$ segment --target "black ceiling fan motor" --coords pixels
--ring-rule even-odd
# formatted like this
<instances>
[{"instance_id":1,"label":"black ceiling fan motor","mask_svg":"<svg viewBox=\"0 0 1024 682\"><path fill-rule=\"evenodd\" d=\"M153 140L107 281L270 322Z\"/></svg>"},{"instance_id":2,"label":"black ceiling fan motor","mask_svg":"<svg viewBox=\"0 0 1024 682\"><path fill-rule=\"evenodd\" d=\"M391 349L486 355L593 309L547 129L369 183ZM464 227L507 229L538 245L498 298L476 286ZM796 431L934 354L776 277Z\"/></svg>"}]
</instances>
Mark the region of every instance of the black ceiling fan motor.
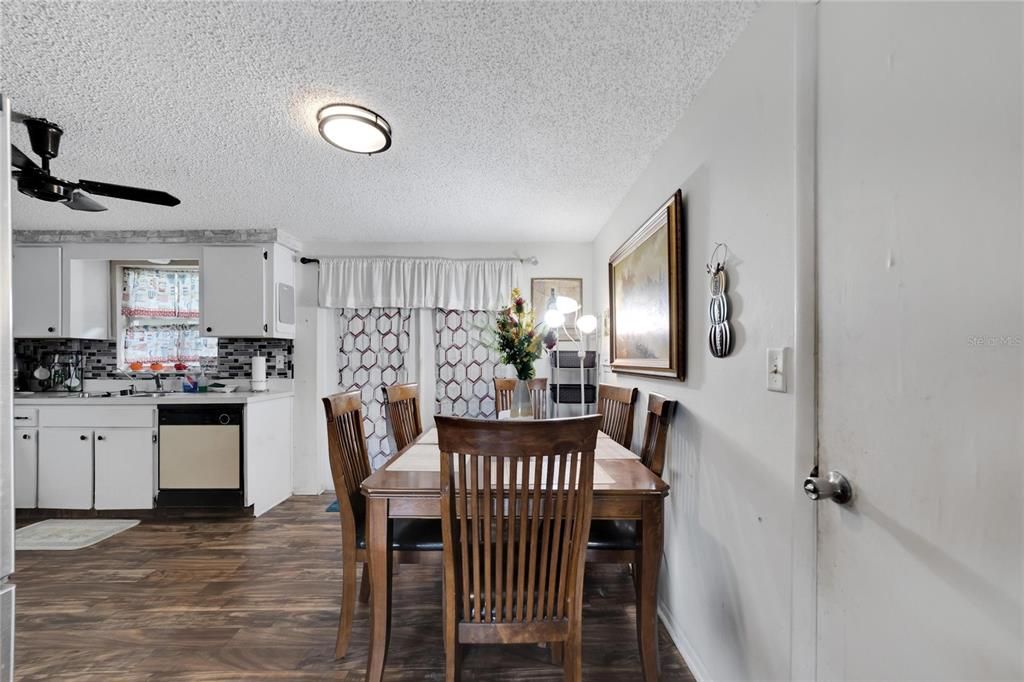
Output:
<instances>
[{"instance_id":1,"label":"black ceiling fan motor","mask_svg":"<svg viewBox=\"0 0 1024 682\"><path fill-rule=\"evenodd\" d=\"M28 118L23 120L28 132L31 146L34 153L41 157L43 170L49 171L49 160L58 157L61 138L63 130L60 126L45 119L39 118Z\"/></svg>"}]
</instances>

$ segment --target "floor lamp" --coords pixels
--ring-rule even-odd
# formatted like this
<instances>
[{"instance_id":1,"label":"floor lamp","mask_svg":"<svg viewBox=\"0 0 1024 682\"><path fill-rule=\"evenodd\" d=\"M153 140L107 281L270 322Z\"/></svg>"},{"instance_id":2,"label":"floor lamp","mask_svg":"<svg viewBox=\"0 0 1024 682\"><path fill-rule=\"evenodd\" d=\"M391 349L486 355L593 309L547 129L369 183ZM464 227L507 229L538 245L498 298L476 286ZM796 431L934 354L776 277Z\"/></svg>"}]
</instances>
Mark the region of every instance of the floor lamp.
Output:
<instances>
[{"instance_id":1,"label":"floor lamp","mask_svg":"<svg viewBox=\"0 0 1024 682\"><path fill-rule=\"evenodd\" d=\"M593 315L577 315L574 326L578 336L574 337L565 324L567 315L581 311L581 304L569 297L556 295L553 288L546 304L544 320L549 329L556 330L560 328L567 338L575 344L579 360L580 382L580 395L581 415L586 414L585 385L585 337L593 333L597 326L597 318ZM557 353L558 335L556 334L553 352Z\"/></svg>"}]
</instances>

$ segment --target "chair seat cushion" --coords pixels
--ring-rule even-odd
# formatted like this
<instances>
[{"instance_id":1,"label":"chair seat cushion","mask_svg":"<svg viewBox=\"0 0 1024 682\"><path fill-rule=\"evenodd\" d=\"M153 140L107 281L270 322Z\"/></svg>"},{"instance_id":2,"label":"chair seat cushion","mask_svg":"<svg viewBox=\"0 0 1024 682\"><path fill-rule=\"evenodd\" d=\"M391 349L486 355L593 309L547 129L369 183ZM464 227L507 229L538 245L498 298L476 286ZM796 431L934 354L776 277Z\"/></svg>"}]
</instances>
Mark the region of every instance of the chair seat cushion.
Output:
<instances>
[{"instance_id":1,"label":"chair seat cushion","mask_svg":"<svg viewBox=\"0 0 1024 682\"><path fill-rule=\"evenodd\" d=\"M639 545L637 535L637 525L635 521L617 520L600 520L594 519L591 524L587 548L598 550L625 550L636 549Z\"/></svg>"},{"instance_id":2,"label":"chair seat cushion","mask_svg":"<svg viewBox=\"0 0 1024 682\"><path fill-rule=\"evenodd\" d=\"M392 550L417 551L443 551L443 539L440 519L393 519L388 522L392 524ZM366 549L365 523L357 523L356 544L359 549Z\"/></svg>"}]
</instances>

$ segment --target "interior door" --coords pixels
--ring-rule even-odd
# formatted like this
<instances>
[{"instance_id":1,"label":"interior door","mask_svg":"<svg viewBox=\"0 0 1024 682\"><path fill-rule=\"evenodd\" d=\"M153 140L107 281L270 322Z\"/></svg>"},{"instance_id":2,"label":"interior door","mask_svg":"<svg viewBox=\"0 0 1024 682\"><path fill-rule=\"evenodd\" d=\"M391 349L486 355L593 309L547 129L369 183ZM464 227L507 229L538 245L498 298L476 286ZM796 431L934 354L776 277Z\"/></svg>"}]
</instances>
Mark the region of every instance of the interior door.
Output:
<instances>
[{"instance_id":1,"label":"interior door","mask_svg":"<svg viewBox=\"0 0 1024 682\"><path fill-rule=\"evenodd\" d=\"M1022 111L1022 5L961 3L821 4L818 167L819 471L841 471L853 485L853 499L843 506L823 498L818 504L817 613L817 680L937 680L1022 679L1022 418L1024 414L1024 282L1022 278Z\"/></svg>"}]
</instances>

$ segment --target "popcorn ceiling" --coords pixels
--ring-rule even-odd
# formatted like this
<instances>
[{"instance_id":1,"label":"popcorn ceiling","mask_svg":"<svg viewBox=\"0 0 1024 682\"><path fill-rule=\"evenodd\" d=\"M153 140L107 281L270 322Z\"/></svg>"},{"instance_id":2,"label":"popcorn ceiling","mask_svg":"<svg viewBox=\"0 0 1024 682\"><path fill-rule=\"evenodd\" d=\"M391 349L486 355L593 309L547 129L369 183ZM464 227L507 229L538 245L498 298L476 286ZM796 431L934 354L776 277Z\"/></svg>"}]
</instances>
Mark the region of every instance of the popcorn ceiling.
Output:
<instances>
[{"instance_id":1,"label":"popcorn ceiling","mask_svg":"<svg viewBox=\"0 0 1024 682\"><path fill-rule=\"evenodd\" d=\"M629 3L183 2L83 2L7 0L0 4L0 90L11 97L15 110L49 118L66 128L61 153L52 166L54 174L168 190L183 201L173 209L102 198L109 211L87 214L14 194L14 227L21 229L284 229L303 239L397 241L591 240L749 20L755 6L735 3ZM358 103L380 112L394 127L394 146L386 153L368 158L341 152L319 139L315 126L315 110L331 101ZM29 152L24 126L15 126L14 143Z\"/></svg>"}]
</instances>

